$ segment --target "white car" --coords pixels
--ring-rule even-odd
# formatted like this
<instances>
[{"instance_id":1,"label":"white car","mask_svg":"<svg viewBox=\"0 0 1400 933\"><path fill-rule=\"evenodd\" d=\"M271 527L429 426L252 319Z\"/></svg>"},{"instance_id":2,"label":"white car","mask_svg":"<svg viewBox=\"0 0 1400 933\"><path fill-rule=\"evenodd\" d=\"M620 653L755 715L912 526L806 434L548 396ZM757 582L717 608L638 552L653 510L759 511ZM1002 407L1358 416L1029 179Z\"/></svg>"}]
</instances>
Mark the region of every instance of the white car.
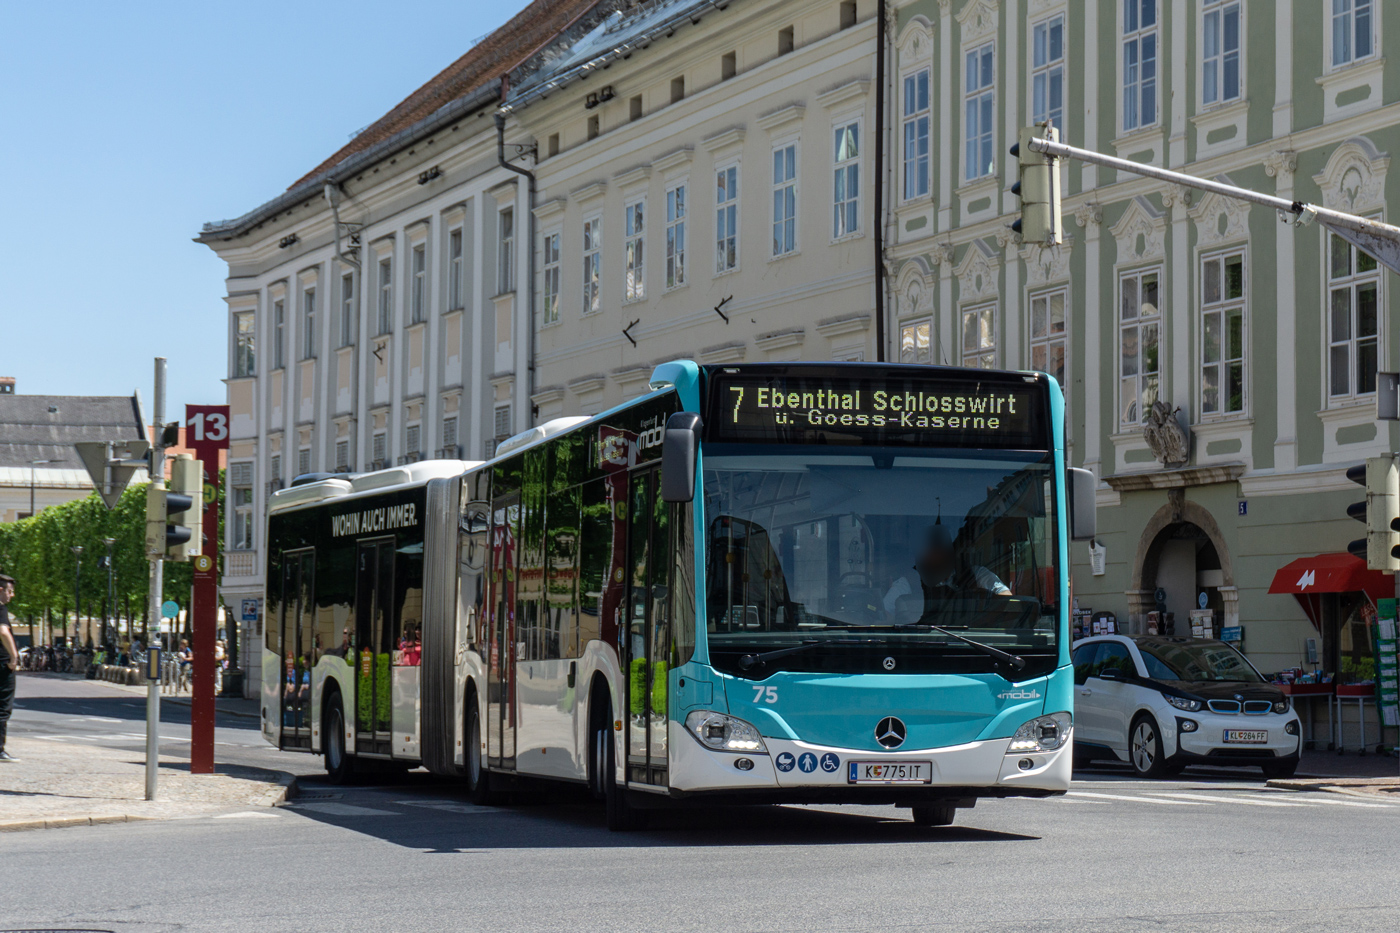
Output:
<instances>
[{"instance_id":1,"label":"white car","mask_svg":"<svg viewBox=\"0 0 1400 933\"><path fill-rule=\"evenodd\" d=\"M1188 764L1261 767L1266 777L1290 777L1297 768L1301 747L1300 722L1286 695L1265 680L1239 651L1222 641L1162 636L1103 635L1076 641L1071 652L1075 670L1074 757L1077 764L1098 758L1129 762L1137 776L1151 778L1177 773Z\"/></svg>"}]
</instances>

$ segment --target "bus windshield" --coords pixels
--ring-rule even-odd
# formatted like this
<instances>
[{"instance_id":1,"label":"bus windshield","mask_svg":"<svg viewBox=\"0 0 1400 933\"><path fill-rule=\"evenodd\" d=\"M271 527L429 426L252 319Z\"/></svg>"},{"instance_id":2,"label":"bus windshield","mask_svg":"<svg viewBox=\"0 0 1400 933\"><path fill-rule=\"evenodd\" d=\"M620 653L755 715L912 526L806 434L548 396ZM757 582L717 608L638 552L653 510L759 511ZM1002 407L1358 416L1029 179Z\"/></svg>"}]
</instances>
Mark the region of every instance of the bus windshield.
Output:
<instances>
[{"instance_id":1,"label":"bus windshield","mask_svg":"<svg viewBox=\"0 0 1400 933\"><path fill-rule=\"evenodd\" d=\"M1059 604L1053 460L1049 452L864 447L839 449L821 445L707 444L704 459L705 516L707 525L706 622L711 660L721 670L760 680L776 670L909 673L1011 671L993 656L950 636L949 632L1023 658L1028 664L1014 679L1046 673L1056 665Z\"/></svg>"}]
</instances>

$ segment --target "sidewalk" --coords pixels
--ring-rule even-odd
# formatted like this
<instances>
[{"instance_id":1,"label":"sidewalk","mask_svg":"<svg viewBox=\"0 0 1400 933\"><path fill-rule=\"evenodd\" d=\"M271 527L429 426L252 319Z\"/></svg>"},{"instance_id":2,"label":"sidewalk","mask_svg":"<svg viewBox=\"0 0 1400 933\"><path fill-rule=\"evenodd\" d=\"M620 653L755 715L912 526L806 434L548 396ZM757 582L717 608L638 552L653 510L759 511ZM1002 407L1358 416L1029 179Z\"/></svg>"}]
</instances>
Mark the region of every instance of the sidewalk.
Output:
<instances>
[{"instance_id":1,"label":"sidewalk","mask_svg":"<svg viewBox=\"0 0 1400 933\"><path fill-rule=\"evenodd\" d=\"M218 713L257 720L260 716L259 702L255 699L216 697L216 709ZM119 684L95 680L87 682L96 686L144 698L147 694L147 687ZM159 695L162 703L189 708L191 701L191 694L187 690L178 694L163 692ZM74 675L42 675L80 679Z\"/></svg>"},{"instance_id":2,"label":"sidewalk","mask_svg":"<svg viewBox=\"0 0 1400 933\"><path fill-rule=\"evenodd\" d=\"M294 776L281 772L218 763L213 775L191 775L188 761L162 759L156 801L144 801L145 777L144 760L140 752L11 736L6 748L21 760L0 766L0 832L114 822L192 817L240 808L276 806L295 792Z\"/></svg>"}]
</instances>

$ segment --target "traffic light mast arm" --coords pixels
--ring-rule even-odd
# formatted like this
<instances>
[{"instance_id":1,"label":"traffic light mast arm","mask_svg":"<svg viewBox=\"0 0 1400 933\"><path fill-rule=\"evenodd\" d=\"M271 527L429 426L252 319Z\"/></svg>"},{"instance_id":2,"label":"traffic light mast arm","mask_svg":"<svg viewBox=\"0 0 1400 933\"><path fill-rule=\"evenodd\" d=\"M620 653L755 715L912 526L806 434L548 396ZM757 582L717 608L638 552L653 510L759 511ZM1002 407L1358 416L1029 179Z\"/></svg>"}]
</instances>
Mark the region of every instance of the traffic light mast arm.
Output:
<instances>
[{"instance_id":1,"label":"traffic light mast arm","mask_svg":"<svg viewBox=\"0 0 1400 933\"><path fill-rule=\"evenodd\" d=\"M1057 158L1073 159L1224 196L1268 207L1293 216L1296 223L1305 223L1315 219L1331 231L1374 257L1400 275L1400 228L1363 217L1303 202L1284 199L1240 187L1111 156L1036 136L1028 140L1028 147L1033 151Z\"/></svg>"}]
</instances>

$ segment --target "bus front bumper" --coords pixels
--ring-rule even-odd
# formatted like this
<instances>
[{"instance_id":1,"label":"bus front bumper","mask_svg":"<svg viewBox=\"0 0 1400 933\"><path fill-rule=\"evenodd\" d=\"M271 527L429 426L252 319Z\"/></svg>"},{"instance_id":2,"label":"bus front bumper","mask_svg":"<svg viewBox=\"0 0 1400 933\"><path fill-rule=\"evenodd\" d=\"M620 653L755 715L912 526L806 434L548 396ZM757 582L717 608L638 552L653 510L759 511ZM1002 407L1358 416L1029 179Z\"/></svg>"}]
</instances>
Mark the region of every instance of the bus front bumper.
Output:
<instances>
[{"instance_id":1,"label":"bus front bumper","mask_svg":"<svg viewBox=\"0 0 1400 933\"><path fill-rule=\"evenodd\" d=\"M670 797L721 795L766 802L880 802L921 801L982 797L1047 796L1065 793L1071 780L1072 738L1055 751L1008 754L1009 737L932 749L879 752L831 747L764 737L767 754L720 752L705 748L678 723L670 723ZM852 782L851 763L929 763L932 771L929 782L890 784Z\"/></svg>"}]
</instances>

